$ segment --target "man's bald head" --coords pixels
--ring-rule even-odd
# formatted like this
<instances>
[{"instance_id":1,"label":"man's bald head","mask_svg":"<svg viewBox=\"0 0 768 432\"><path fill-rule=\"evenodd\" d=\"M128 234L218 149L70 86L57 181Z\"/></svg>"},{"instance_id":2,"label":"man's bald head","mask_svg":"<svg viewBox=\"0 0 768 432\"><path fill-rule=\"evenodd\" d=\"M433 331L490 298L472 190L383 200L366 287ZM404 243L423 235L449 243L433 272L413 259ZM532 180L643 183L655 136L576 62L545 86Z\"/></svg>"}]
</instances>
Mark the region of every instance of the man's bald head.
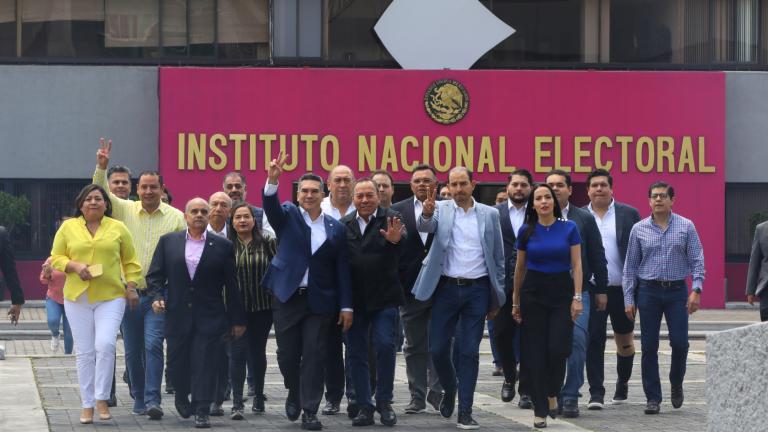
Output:
<instances>
[{"instance_id":1,"label":"man's bald head","mask_svg":"<svg viewBox=\"0 0 768 432\"><path fill-rule=\"evenodd\" d=\"M222 230L228 218L229 218L231 210L233 206L233 201L227 193L219 191L214 193L210 196L208 204L210 212L209 216L211 225L218 230Z\"/></svg>"},{"instance_id":2,"label":"man's bald head","mask_svg":"<svg viewBox=\"0 0 768 432\"><path fill-rule=\"evenodd\" d=\"M345 165L338 165L330 171L328 179L328 185L330 192L331 199L339 204L348 205L352 202L352 191L355 183L355 179L351 168Z\"/></svg>"}]
</instances>

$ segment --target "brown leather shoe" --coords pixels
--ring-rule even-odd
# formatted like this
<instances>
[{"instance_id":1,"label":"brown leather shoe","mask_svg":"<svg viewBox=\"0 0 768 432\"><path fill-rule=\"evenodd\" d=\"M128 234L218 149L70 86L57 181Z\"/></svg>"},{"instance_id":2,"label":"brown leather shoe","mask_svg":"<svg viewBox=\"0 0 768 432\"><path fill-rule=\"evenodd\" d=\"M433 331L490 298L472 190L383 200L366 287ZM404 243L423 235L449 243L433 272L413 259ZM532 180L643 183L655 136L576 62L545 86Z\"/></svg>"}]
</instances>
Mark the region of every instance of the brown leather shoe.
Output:
<instances>
[{"instance_id":1,"label":"brown leather shoe","mask_svg":"<svg viewBox=\"0 0 768 432\"><path fill-rule=\"evenodd\" d=\"M113 418L109 410L108 404L106 400L96 400L96 410L98 411L100 420L109 420Z\"/></svg>"},{"instance_id":2,"label":"brown leather shoe","mask_svg":"<svg viewBox=\"0 0 768 432\"><path fill-rule=\"evenodd\" d=\"M94 408L83 408L81 412L80 421L81 424L93 424Z\"/></svg>"}]
</instances>

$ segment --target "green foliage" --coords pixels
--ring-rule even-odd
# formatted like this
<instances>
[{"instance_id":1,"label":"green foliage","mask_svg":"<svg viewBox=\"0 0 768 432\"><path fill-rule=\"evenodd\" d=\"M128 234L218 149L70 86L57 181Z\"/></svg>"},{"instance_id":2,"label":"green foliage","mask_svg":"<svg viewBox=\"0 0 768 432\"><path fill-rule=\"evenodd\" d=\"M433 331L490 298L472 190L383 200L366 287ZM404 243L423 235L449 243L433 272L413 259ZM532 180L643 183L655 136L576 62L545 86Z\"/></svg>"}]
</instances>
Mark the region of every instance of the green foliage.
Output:
<instances>
[{"instance_id":1,"label":"green foliage","mask_svg":"<svg viewBox=\"0 0 768 432\"><path fill-rule=\"evenodd\" d=\"M0 225L5 226L10 233L16 225L22 225L27 223L31 205L28 199L23 196L16 197L5 192L0 191Z\"/></svg>"},{"instance_id":2,"label":"green foliage","mask_svg":"<svg viewBox=\"0 0 768 432\"><path fill-rule=\"evenodd\" d=\"M751 215L749 219L750 225L750 238L754 237L754 231L755 233L756 226L764 221L768 220L768 211L764 211L762 212L756 212Z\"/></svg>"}]
</instances>

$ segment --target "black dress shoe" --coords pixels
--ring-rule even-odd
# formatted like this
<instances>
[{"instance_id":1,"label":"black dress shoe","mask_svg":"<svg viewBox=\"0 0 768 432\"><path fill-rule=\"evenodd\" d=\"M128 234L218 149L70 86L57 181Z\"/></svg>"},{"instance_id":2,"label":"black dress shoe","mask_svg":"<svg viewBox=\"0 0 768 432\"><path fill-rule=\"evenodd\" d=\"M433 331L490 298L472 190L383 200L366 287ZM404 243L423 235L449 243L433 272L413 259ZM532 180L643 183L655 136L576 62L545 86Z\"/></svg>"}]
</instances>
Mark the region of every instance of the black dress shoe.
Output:
<instances>
[{"instance_id":1,"label":"black dress shoe","mask_svg":"<svg viewBox=\"0 0 768 432\"><path fill-rule=\"evenodd\" d=\"M175 407L178 413L181 417L185 419L189 418L192 414L192 409L191 404L187 396L182 396L179 394L175 394Z\"/></svg>"},{"instance_id":2,"label":"black dress shoe","mask_svg":"<svg viewBox=\"0 0 768 432\"><path fill-rule=\"evenodd\" d=\"M579 415L579 410L577 400L573 399L567 399L563 401L562 411L562 415L566 418L577 418Z\"/></svg>"},{"instance_id":3,"label":"black dress shoe","mask_svg":"<svg viewBox=\"0 0 768 432\"><path fill-rule=\"evenodd\" d=\"M684 399L684 395L682 385L678 386L672 386L671 391L671 401L673 408L678 409L683 405Z\"/></svg>"},{"instance_id":4,"label":"black dress shoe","mask_svg":"<svg viewBox=\"0 0 768 432\"><path fill-rule=\"evenodd\" d=\"M325 406L322 411L323 416L324 415L334 415L340 412L340 402L328 401L327 401Z\"/></svg>"},{"instance_id":5,"label":"black dress shoe","mask_svg":"<svg viewBox=\"0 0 768 432\"><path fill-rule=\"evenodd\" d=\"M529 395L521 393L520 395L520 399L518 403L518 407L521 409L531 409L533 408L533 404L531 399Z\"/></svg>"},{"instance_id":6,"label":"black dress shoe","mask_svg":"<svg viewBox=\"0 0 768 432\"><path fill-rule=\"evenodd\" d=\"M446 391L443 395L440 405L440 414L445 418L450 418L454 412L456 395L456 390L451 391Z\"/></svg>"},{"instance_id":7,"label":"black dress shoe","mask_svg":"<svg viewBox=\"0 0 768 432\"><path fill-rule=\"evenodd\" d=\"M347 404L347 412L348 418L353 419L355 419L358 415L360 411L360 404L359 406L355 400L348 399Z\"/></svg>"},{"instance_id":8,"label":"black dress shoe","mask_svg":"<svg viewBox=\"0 0 768 432\"><path fill-rule=\"evenodd\" d=\"M291 422L296 421L299 417L301 413L300 406L299 408L299 403L290 391L287 400L286 398L285 407L286 416Z\"/></svg>"},{"instance_id":9,"label":"black dress shoe","mask_svg":"<svg viewBox=\"0 0 768 432\"><path fill-rule=\"evenodd\" d=\"M509 383L505 381L502 386L501 393L501 400L504 402L510 402L514 399L515 395L515 390L514 383Z\"/></svg>"},{"instance_id":10,"label":"black dress shoe","mask_svg":"<svg viewBox=\"0 0 768 432\"><path fill-rule=\"evenodd\" d=\"M660 403L657 401L648 401L646 405L646 407L644 411L645 413L650 415L659 414L660 410Z\"/></svg>"},{"instance_id":11,"label":"black dress shoe","mask_svg":"<svg viewBox=\"0 0 768 432\"><path fill-rule=\"evenodd\" d=\"M211 426L209 418L209 416L205 414L199 414L195 416L195 428L210 428Z\"/></svg>"},{"instance_id":12,"label":"black dress shoe","mask_svg":"<svg viewBox=\"0 0 768 432\"><path fill-rule=\"evenodd\" d=\"M221 404L215 402L213 403L212 403L210 407L210 411L209 415L215 417L224 416L224 410Z\"/></svg>"},{"instance_id":13,"label":"black dress shoe","mask_svg":"<svg viewBox=\"0 0 768 432\"><path fill-rule=\"evenodd\" d=\"M393 409L392 410L391 402L378 402L376 409L380 415L380 421L382 425L389 426L394 426L397 422L397 417Z\"/></svg>"},{"instance_id":14,"label":"black dress shoe","mask_svg":"<svg viewBox=\"0 0 768 432\"><path fill-rule=\"evenodd\" d=\"M306 413L306 412L302 414L302 419L301 428L304 430L315 430L313 431L322 430L323 427L322 424L318 419L316 415L312 413Z\"/></svg>"},{"instance_id":15,"label":"black dress shoe","mask_svg":"<svg viewBox=\"0 0 768 432\"><path fill-rule=\"evenodd\" d=\"M373 411L372 407L368 406L360 407L358 414L353 420L352 423L353 426L369 426L375 424L374 418Z\"/></svg>"}]
</instances>

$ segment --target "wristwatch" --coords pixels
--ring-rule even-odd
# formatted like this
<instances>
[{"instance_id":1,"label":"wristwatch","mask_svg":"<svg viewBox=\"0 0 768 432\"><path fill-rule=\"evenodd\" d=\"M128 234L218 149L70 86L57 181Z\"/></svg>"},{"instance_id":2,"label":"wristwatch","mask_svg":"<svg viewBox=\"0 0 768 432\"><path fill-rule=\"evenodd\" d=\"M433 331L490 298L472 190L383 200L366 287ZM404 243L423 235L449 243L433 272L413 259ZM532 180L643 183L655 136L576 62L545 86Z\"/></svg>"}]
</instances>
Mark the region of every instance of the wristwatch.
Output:
<instances>
[{"instance_id":1,"label":"wristwatch","mask_svg":"<svg viewBox=\"0 0 768 432\"><path fill-rule=\"evenodd\" d=\"M575 300L581 302L582 300L582 296L581 294L577 294L573 296L573 300Z\"/></svg>"},{"instance_id":2,"label":"wristwatch","mask_svg":"<svg viewBox=\"0 0 768 432\"><path fill-rule=\"evenodd\" d=\"M693 290L692 291L698 294L701 294L702 290L701 288L697 287L698 288L693 288Z\"/></svg>"}]
</instances>

